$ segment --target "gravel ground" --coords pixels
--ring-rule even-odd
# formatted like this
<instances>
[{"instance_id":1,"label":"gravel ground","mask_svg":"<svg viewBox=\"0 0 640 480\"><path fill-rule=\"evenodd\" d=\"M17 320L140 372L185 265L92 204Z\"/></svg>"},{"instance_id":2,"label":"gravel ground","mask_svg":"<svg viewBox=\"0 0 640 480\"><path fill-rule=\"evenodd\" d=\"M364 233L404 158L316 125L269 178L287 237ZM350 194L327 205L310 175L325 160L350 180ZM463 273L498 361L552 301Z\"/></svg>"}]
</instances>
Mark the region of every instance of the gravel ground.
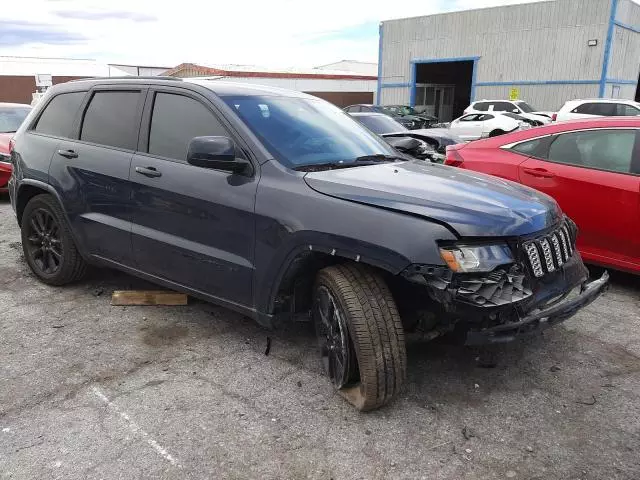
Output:
<instances>
[{"instance_id":1,"label":"gravel ground","mask_svg":"<svg viewBox=\"0 0 640 480\"><path fill-rule=\"evenodd\" d=\"M18 230L7 198L0 200L0 479L272 478L365 479L640 479L640 278L614 273L610 292L569 321L538 338L493 349L475 350L438 343L410 343L408 347L408 382L403 396L386 408L366 414L356 412L334 392L321 373L309 325L301 324L270 334L246 318L209 304L193 301L186 307L111 307L110 294L114 289L147 288L143 282L119 273L95 270L83 284L54 289L37 282L23 262ZM267 335L272 337L271 353L265 357Z\"/></svg>"}]
</instances>

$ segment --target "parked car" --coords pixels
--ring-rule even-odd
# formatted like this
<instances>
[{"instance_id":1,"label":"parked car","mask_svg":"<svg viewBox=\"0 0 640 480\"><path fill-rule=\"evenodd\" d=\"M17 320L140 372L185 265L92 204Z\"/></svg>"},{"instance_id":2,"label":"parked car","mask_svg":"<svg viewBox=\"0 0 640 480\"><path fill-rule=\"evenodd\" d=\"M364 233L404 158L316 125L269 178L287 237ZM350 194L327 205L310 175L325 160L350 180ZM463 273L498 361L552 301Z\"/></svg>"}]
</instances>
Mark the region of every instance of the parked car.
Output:
<instances>
[{"instance_id":1,"label":"parked car","mask_svg":"<svg viewBox=\"0 0 640 480\"><path fill-rule=\"evenodd\" d=\"M464 114L471 113L494 112L507 112L520 115L530 120L538 122L537 126L549 123L554 112L537 111L526 102L519 100L514 101L508 100L482 100L473 102L464 110Z\"/></svg>"},{"instance_id":2,"label":"parked car","mask_svg":"<svg viewBox=\"0 0 640 480\"><path fill-rule=\"evenodd\" d=\"M592 99L588 100L573 100L566 102L553 118L554 121L559 121L572 120L605 116L640 116L640 103L631 100L613 99Z\"/></svg>"},{"instance_id":3,"label":"parked car","mask_svg":"<svg viewBox=\"0 0 640 480\"><path fill-rule=\"evenodd\" d=\"M380 113L352 113L351 116L370 130L375 133L382 136L389 142L396 145L400 145L398 142L405 138L410 137L426 143L437 153L437 156L421 148L417 154L414 150L405 150L409 155L423 159L427 157L434 161L441 163L444 161L444 157L446 146L458 143L462 143L463 140L453 134L447 129L438 129L434 128L415 130L408 130L392 118Z\"/></svg>"},{"instance_id":4,"label":"parked car","mask_svg":"<svg viewBox=\"0 0 640 480\"><path fill-rule=\"evenodd\" d=\"M640 118L605 118L559 123L460 146L449 147L446 163L465 169L486 173L524 184L550 195L557 200L561 207L577 224L581 233L578 239L578 248L587 262L607 266L640 274Z\"/></svg>"},{"instance_id":5,"label":"parked car","mask_svg":"<svg viewBox=\"0 0 640 480\"><path fill-rule=\"evenodd\" d=\"M397 108L392 108L388 106L383 106L367 104L359 104L357 105L352 105L344 108L344 111L348 113L380 113L392 117L406 128L411 130L424 128L425 120L418 116L405 114L401 114Z\"/></svg>"},{"instance_id":6,"label":"parked car","mask_svg":"<svg viewBox=\"0 0 640 480\"><path fill-rule=\"evenodd\" d=\"M495 113L473 113L464 115L461 117L452 121L449 128L451 132L465 141L477 140L477 139L497 136L520 129L526 129L531 128L530 124L523 120L518 120L497 112Z\"/></svg>"},{"instance_id":7,"label":"parked car","mask_svg":"<svg viewBox=\"0 0 640 480\"><path fill-rule=\"evenodd\" d=\"M0 194L7 192L7 184L12 172L12 165L10 159L10 142L12 137L28 114L31 109L29 105L10 103L0 103Z\"/></svg>"},{"instance_id":8,"label":"parked car","mask_svg":"<svg viewBox=\"0 0 640 480\"><path fill-rule=\"evenodd\" d=\"M428 114L424 112L419 113L415 108L407 105L389 105L384 107L386 111L391 112L392 116L397 117L408 117L420 119L420 125L416 128L432 128L440 122L437 117Z\"/></svg>"},{"instance_id":9,"label":"parked car","mask_svg":"<svg viewBox=\"0 0 640 480\"><path fill-rule=\"evenodd\" d=\"M405 332L419 329L434 337L457 328L469 344L503 343L561 322L592 301L607 287L607 274L587 284L588 272L574 248L576 228L550 197L514 183L427 162L405 161L385 142L336 107L311 95L269 87L212 81L129 77L75 81L53 86L16 133L12 157L15 168L10 181L10 196L21 230L24 258L35 275L47 284L62 285L81 278L88 263L112 267L235 310L271 328L296 315L315 321L322 361L334 386L356 407L365 411L385 404L398 393L406 376ZM563 238L565 250L537 250L553 238ZM576 296L557 300L575 289Z\"/></svg>"}]
</instances>

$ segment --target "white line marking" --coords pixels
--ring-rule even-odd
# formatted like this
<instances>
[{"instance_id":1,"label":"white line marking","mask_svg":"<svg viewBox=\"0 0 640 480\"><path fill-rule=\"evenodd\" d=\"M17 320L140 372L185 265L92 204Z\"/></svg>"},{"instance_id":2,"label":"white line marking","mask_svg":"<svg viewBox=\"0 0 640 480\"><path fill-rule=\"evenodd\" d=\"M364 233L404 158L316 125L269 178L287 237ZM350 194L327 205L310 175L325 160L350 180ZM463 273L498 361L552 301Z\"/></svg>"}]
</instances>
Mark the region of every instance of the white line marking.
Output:
<instances>
[{"instance_id":1,"label":"white line marking","mask_svg":"<svg viewBox=\"0 0 640 480\"><path fill-rule=\"evenodd\" d=\"M129 415L112 402L101 390L94 386L93 385L92 390L95 396L99 398L109 408L119 415L123 419L126 421L131 431L138 434L143 437L147 444L151 446L157 453L174 466L182 468L175 458L170 454L144 430L131 419Z\"/></svg>"}]
</instances>

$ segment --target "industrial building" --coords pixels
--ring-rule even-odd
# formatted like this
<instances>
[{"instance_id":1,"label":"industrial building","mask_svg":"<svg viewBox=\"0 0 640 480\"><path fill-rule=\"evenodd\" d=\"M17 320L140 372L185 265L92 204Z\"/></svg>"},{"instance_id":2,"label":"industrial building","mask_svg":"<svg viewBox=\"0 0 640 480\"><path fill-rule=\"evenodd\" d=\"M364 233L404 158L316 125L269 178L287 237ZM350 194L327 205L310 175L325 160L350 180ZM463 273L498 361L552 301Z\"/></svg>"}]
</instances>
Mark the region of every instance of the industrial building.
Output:
<instances>
[{"instance_id":1,"label":"industrial building","mask_svg":"<svg viewBox=\"0 0 640 480\"><path fill-rule=\"evenodd\" d=\"M640 5L632 0L554 0L542 2L480 9L387 21L380 23L378 86L377 100L381 104L408 104L418 106L446 122L456 117L475 99L523 99L538 110L556 110L569 99L603 97L637 99L640 67Z\"/></svg>"},{"instance_id":2,"label":"industrial building","mask_svg":"<svg viewBox=\"0 0 640 480\"><path fill-rule=\"evenodd\" d=\"M367 64L359 66L366 70L359 72L329 69L324 66L311 69L292 68L286 69L272 69L263 67L240 65L203 66L190 63L184 63L166 72L165 75L186 78L199 77L230 82L250 83L290 89L307 93L324 99L341 107L353 104L364 103L373 103L377 85L377 76L371 73L371 66Z\"/></svg>"}]
</instances>

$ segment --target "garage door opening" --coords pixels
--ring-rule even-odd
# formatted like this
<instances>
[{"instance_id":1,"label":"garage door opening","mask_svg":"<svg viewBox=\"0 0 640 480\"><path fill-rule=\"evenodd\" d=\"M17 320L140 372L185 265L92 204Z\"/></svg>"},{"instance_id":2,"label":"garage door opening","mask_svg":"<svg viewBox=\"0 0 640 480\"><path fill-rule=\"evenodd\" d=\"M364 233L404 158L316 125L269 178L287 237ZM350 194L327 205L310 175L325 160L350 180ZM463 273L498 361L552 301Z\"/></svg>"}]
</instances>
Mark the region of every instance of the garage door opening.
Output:
<instances>
[{"instance_id":1,"label":"garage door opening","mask_svg":"<svg viewBox=\"0 0 640 480\"><path fill-rule=\"evenodd\" d=\"M462 115L464 109L470 104L474 65L474 60L466 60L462 61L455 61L420 63L415 64L415 79L416 83L414 95L414 105L427 113L436 117L443 122L447 122Z\"/></svg>"}]
</instances>

